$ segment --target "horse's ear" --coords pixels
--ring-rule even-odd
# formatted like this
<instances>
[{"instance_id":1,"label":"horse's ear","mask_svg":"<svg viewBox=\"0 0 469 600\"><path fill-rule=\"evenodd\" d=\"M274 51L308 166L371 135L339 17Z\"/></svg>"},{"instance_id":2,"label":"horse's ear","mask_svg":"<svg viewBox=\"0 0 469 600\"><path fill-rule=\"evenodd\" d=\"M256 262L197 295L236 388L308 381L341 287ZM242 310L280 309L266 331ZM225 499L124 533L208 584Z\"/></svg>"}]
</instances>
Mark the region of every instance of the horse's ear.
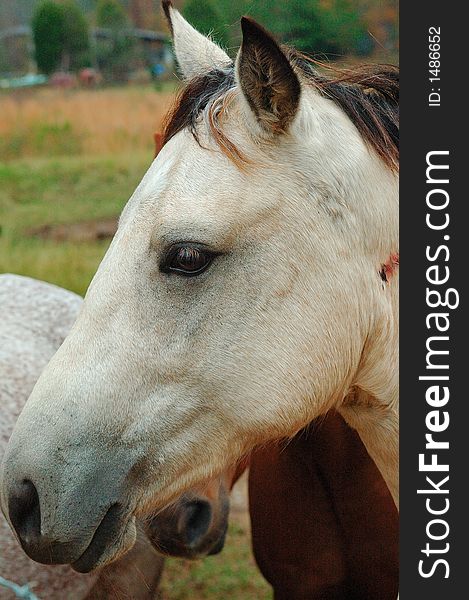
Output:
<instances>
[{"instance_id":1,"label":"horse's ear","mask_svg":"<svg viewBox=\"0 0 469 600\"><path fill-rule=\"evenodd\" d=\"M254 113L259 123L265 130L275 133L282 133L286 132L298 109L301 91L300 82L288 58L274 39L266 30L249 17L243 17L241 21L243 37L242 45L238 54L236 68L238 82L250 108Z\"/></svg>"},{"instance_id":2,"label":"horse's ear","mask_svg":"<svg viewBox=\"0 0 469 600\"><path fill-rule=\"evenodd\" d=\"M172 35L175 54L180 69L185 79L190 79L198 75L204 75L215 69L225 68L231 65L232 61L229 57L220 47L207 37L203 35L193 28L173 6L171 0L162 0L162 6L166 16Z\"/></svg>"}]
</instances>

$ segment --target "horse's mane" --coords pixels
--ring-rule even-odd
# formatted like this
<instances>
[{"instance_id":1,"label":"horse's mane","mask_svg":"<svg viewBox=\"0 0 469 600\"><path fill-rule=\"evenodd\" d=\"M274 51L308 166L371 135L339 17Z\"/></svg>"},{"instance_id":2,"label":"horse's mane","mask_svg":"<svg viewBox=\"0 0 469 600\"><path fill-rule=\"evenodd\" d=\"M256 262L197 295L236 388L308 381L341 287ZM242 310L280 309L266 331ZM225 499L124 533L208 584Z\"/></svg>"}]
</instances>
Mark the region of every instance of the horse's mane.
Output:
<instances>
[{"instance_id":1,"label":"horse's mane","mask_svg":"<svg viewBox=\"0 0 469 600\"><path fill-rule=\"evenodd\" d=\"M397 171L399 160L399 120L398 113L399 91L399 68L389 65L366 65L345 69L339 69L315 60L287 47L286 52L299 75L303 84L310 85L341 108L355 126L364 140L392 171ZM238 164L249 162L242 152L227 137L222 130L221 119L233 95L235 85L234 65L223 70L214 70L205 75L195 77L188 82L178 95L175 104L166 117L164 124L163 145L182 129L189 128L198 142L197 125L202 114L209 125L211 132L222 151L232 160Z\"/></svg>"}]
</instances>

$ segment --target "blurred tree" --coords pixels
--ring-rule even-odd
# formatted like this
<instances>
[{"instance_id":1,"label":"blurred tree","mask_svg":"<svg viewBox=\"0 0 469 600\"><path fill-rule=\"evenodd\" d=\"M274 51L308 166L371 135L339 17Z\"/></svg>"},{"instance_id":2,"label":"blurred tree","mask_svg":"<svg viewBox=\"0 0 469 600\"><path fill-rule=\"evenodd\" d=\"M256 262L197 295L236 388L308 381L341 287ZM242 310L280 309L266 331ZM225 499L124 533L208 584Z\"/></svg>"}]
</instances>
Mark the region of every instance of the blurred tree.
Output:
<instances>
[{"instance_id":1,"label":"blurred tree","mask_svg":"<svg viewBox=\"0 0 469 600\"><path fill-rule=\"evenodd\" d=\"M367 40L366 29L362 17L363 10L356 0L290 0L281 2L277 0L217 0L217 5L222 15L222 19L229 31L231 44L238 45L240 41L238 22L242 14L248 14L260 22L282 42L291 44L301 51L312 54L322 53L335 54L354 53L372 49L363 42ZM367 0L374 3L377 0Z\"/></svg>"},{"instance_id":2,"label":"blurred tree","mask_svg":"<svg viewBox=\"0 0 469 600\"><path fill-rule=\"evenodd\" d=\"M117 0L99 0L96 9L96 22L99 27L109 28L117 30L123 29L129 25L126 12L121 3Z\"/></svg>"},{"instance_id":3,"label":"blurred tree","mask_svg":"<svg viewBox=\"0 0 469 600\"><path fill-rule=\"evenodd\" d=\"M64 49L65 37L65 14L62 6L51 0L43 0L38 6L33 16L32 23L33 38L35 47L35 58L39 70L47 75L58 69L61 63Z\"/></svg>"},{"instance_id":4,"label":"blurred tree","mask_svg":"<svg viewBox=\"0 0 469 600\"><path fill-rule=\"evenodd\" d=\"M357 4L356 0L333 0L328 7L323 9L323 17L324 29L329 37L331 51L341 54L347 53L366 54L372 51L373 45L368 35L362 12Z\"/></svg>"},{"instance_id":5,"label":"blurred tree","mask_svg":"<svg viewBox=\"0 0 469 600\"><path fill-rule=\"evenodd\" d=\"M130 71L133 60L135 59L137 50L134 39L127 33L130 25L126 12L119 0L99 0L96 10L96 20L97 26L108 30L108 37L98 43L96 48L98 64L106 79L116 81L123 81L127 79Z\"/></svg>"},{"instance_id":6,"label":"blurred tree","mask_svg":"<svg viewBox=\"0 0 469 600\"><path fill-rule=\"evenodd\" d=\"M214 40L223 46L227 46L228 42L228 36L226 28L226 23L223 14L218 5L214 0L187 0L184 6L184 16L197 30L206 35L212 35Z\"/></svg>"},{"instance_id":7,"label":"blurred tree","mask_svg":"<svg viewBox=\"0 0 469 600\"><path fill-rule=\"evenodd\" d=\"M64 48L63 67L67 70L75 71L90 65L90 47L89 28L85 16L75 0L62 0L61 4L65 14L65 25Z\"/></svg>"},{"instance_id":8,"label":"blurred tree","mask_svg":"<svg viewBox=\"0 0 469 600\"><path fill-rule=\"evenodd\" d=\"M319 53L328 53L335 52L336 48L333 24L327 19L322 8L319 0L292 0L283 4L283 13L279 19L278 24L274 30L282 39L292 45L301 52L312 54Z\"/></svg>"},{"instance_id":9,"label":"blurred tree","mask_svg":"<svg viewBox=\"0 0 469 600\"><path fill-rule=\"evenodd\" d=\"M65 0L60 3L49 0L43 0L38 6L33 16L32 27L36 61L39 71L49 74L60 68L67 70L76 70L86 65L89 60L89 35L87 22L82 12L74 0Z\"/></svg>"}]
</instances>

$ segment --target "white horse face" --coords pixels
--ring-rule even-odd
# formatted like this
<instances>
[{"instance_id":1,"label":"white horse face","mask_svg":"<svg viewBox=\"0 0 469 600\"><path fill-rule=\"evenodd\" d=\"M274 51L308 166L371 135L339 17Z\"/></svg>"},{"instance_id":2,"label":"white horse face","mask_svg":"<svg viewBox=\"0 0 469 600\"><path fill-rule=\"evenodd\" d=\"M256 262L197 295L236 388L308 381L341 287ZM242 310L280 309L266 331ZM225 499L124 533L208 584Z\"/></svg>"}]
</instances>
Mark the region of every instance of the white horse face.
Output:
<instances>
[{"instance_id":1,"label":"white horse face","mask_svg":"<svg viewBox=\"0 0 469 600\"><path fill-rule=\"evenodd\" d=\"M379 279L358 225L361 208L347 208L344 174L355 168L350 197L363 193L365 173L368 187L383 178L383 170L343 114L324 99L316 98L323 115L314 117L311 132L304 127L312 113L307 92L300 101L299 81L282 52L262 30L245 22L245 40L237 68L238 88L225 127L252 162L242 169L222 154L200 124L200 146L187 130L179 131L163 148L126 207L115 238L90 287L77 324L43 374L19 420L4 462L2 505L28 554L39 561L71 562L77 570L88 570L113 558L131 545L135 535L134 517L166 503L189 486L217 472L259 442L295 432L316 416L343 398L357 370L369 326L369 305L375 297L364 292L369 278L380 291ZM267 102L255 80L252 61L261 54L273 79ZM173 27L178 23L182 40L191 33L176 11L171 11ZM205 37L206 55L216 53ZM368 221L376 218L371 208Z\"/></svg>"}]
</instances>

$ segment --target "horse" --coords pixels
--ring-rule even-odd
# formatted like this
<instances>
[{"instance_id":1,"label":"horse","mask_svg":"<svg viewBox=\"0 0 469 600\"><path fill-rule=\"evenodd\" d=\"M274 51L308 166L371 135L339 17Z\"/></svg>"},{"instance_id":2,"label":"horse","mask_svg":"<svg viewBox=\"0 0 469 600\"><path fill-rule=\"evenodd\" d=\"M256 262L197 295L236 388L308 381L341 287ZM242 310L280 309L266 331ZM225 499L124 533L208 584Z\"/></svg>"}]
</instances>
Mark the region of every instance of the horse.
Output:
<instances>
[{"instance_id":1,"label":"horse","mask_svg":"<svg viewBox=\"0 0 469 600\"><path fill-rule=\"evenodd\" d=\"M398 515L392 498L380 474L357 435L336 412L330 411L325 417L317 420L287 442L268 444L255 449L233 474L225 473L229 480L226 485L230 489L249 464L249 507L254 557L263 576L272 586L275 600L395 600L398 590L399 569L398 562ZM163 146L163 135L156 131L153 136L156 157Z\"/></svg>"},{"instance_id":2,"label":"horse","mask_svg":"<svg viewBox=\"0 0 469 600\"><path fill-rule=\"evenodd\" d=\"M164 145L124 209L115 236L90 285L76 323L40 377L17 422L0 467L0 503L6 517L28 555L39 562L71 564L76 571L87 572L111 562L134 545L137 519L161 509L196 483L216 476L261 443L292 436L333 407L356 430L398 504L398 177L397 121L398 73L393 67L358 68L333 77L318 71L314 63L296 51L279 46L272 36L250 18L241 19L243 42L234 63L220 47L194 29L169 2L164 0L178 62L186 82L164 128Z\"/></svg>"},{"instance_id":3,"label":"horse","mask_svg":"<svg viewBox=\"0 0 469 600\"><path fill-rule=\"evenodd\" d=\"M255 449L243 463L239 465L227 487L231 488L249 463L249 508L254 556L260 571L273 588L275 600L395 600L398 590L398 515L392 498L380 474L357 435L336 412L330 411L325 417L317 420L287 442L268 444ZM154 158L163 147L163 134L154 131Z\"/></svg>"},{"instance_id":4,"label":"horse","mask_svg":"<svg viewBox=\"0 0 469 600\"><path fill-rule=\"evenodd\" d=\"M226 472L222 478L210 481L186 493L167 509L141 523L137 543L128 554L102 570L98 576L75 573L69 566L50 567L32 562L22 551L4 518L0 517L0 575L11 581L33 582L33 590L40 596L54 600L65 597L74 599L99 600L126 598L137 600L155 600L164 563L163 554L188 558L197 558L218 553L223 547L228 523L229 493L234 481L232 472ZM21 276L5 274L0 276L0 311L2 318L0 325L0 456L2 455L13 426L35 382L50 358L59 347L76 319L82 304L82 298L71 292L50 284ZM0 586L0 598L11 598L10 592Z\"/></svg>"},{"instance_id":5,"label":"horse","mask_svg":"<svg viewBox=\"0 0 469 600\"><path fill-rule=\"evenodd\" d=\"M254 555L258 566L266 580L272 585L275 600L395 600L398 590L398 515L392 498L383 479L357 435L338 414L331 411L327 416L313 423L286 443L269 444L254 451L250 459L249 484L249 504Z\"/></svg>"}]
</instances>

